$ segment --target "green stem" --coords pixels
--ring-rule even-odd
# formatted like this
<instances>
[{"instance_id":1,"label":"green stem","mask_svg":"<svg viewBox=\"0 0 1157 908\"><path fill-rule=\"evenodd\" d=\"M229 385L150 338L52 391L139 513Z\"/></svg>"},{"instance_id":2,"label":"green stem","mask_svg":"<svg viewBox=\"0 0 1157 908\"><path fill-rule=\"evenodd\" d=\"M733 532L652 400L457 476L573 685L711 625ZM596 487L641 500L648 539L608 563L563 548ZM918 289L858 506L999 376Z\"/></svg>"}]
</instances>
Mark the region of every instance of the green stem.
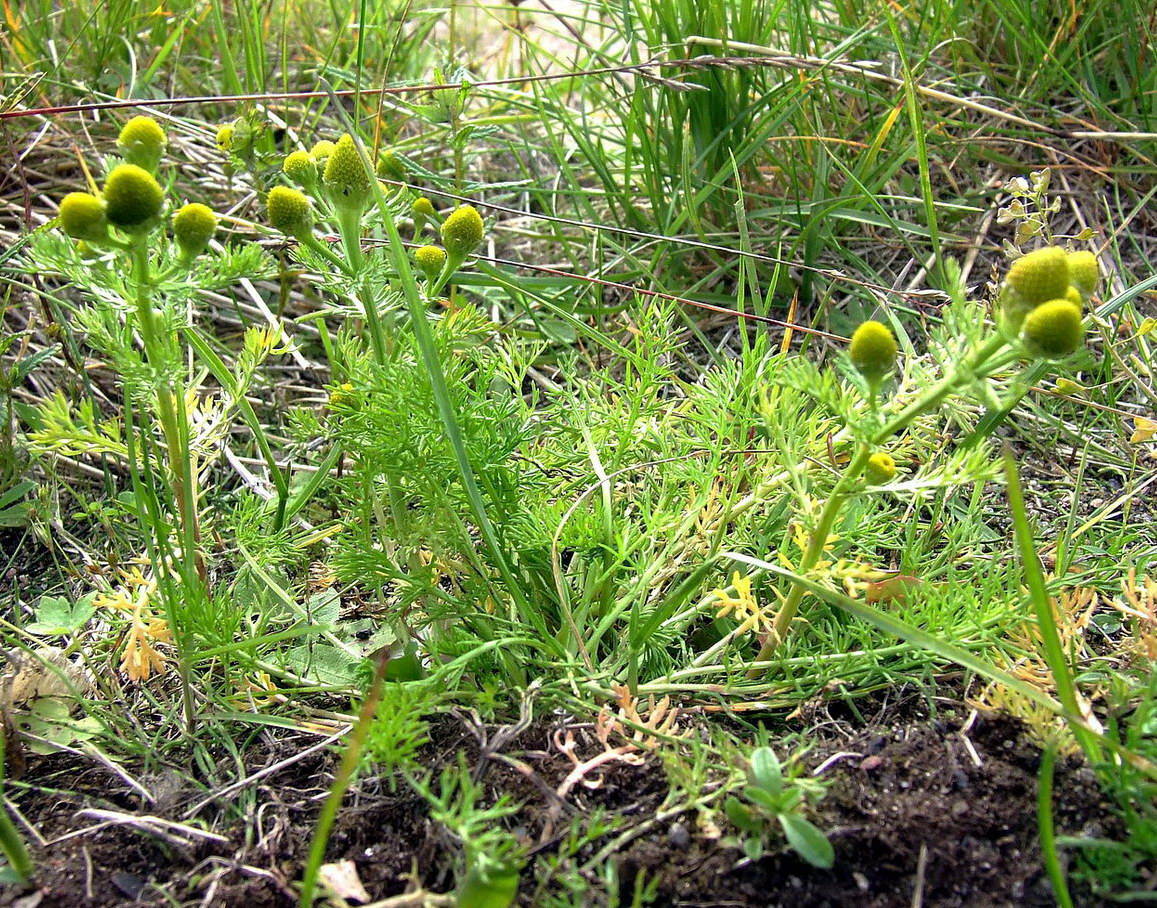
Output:
<instances>
[{"instance_id":1,"label":"green stem","mask_svg":"<svg viewBox=\"0 0 1157 908\"><path fill-rule=\"evenodd\" d=\"M347 271L359 279L358 297L360 297L376 361L380 365L384 365L388 360L388 351L385 329L372 292L372 286L365 272L365 258L361 246L362 214L359 209L346 206L334 206L348 267Z\"/></svg>"},{"instance_id":2,"label":"green stem","mask_svg":"<svg viewBox=\"0 0 1157 908\"><path fill-rule=\"evenodd\" d=\"M1038 831L1043 863L1053 889L1059 908L1073 908L1073 903L1057 851L1053 811L1053 787L1056 747L1053 743L1042 753L1038 787Z\"/></svg>"},{"instance_id":3,"label":"green stem","mask_svg":"<svg viewBox=\"0 0 1157 908\"><path fill-rule=\"evenodd\" d=\"M298 237L299 242L349 276L353 277L354 273L349 263L333 253L326 244L317 239L312 232L307 232Z\"/></svg>"},{"instance_id":4,"label":"green stem","mask_svg":"<svg viewBox=\"0 0 1157 908\"><path fill-rule=\"evenodd\" d=\"M131 248L132 274L135 286L135 306L137 319L147 359L157 372L159 380L156 390L157 409L167 447L172 490L182 524L185 547L194 560L199 578L203 584L207 584L207 571L200 550L200 530L196 504L195 477L191 475L189 450L187 434L182 432L175 398L184 390L174 385L165 372L165 340L161 337L152 304L153 277L150 268L147 240L142 237L133 242Z\"/></svg>"},{"instance_id":5,"label":"green stem","mask_svg":"<svg viewBox=\"0 0 1157 908\"><path fill-rule=\"evenodd\" d=\"M822 556L833 526L841 508L852 487L864 470L872 453L872 446L862 442L826 502L815 527L797 570L800 575L805 576L814 568ZM786 637L805 593L804 586L794 583L785 602L778 612L772 629L756 657L757 662L767 661ZM757 677L760 671L753 669L748 677Z\"/></svg>"},{"instance_id":6,"label":"green stem","mask_svg":"<svg viewBox=\"0 0 1157 908\"><path fill-rule=\"evenodd\" d=\"M1006 448L1004 460L1009 506L1013 519L1015 536L1020 553L1025 584L1028 588L1034 609L1044 651L1043 655L1052 675L1058 698L1067 715L1068 725L1090 762L1099 763L1103 755L1096 735L1086 724L1069 661L1057 627L1052 602L1038 557L1026 508L1017 468L1012 454Z\"/></svg>"},{"instance_id":7,"label":"green stem","mask_svg":"<svg viewBox=\"0 0 1157 908\"><path fill-rule=\"evenodd\" d=\"M152 471L147 462L148 455L144 435L147 423L141 425L142 448L139 459L136 444L137 428L134 422L131 394L126 391L125 419L126 425L125 439L129 470L138 517L143 527L149 527L151 534L145 533L145 548L151 562L158 572L158 589L163 591L161 598L167 622L172 631L176 650L186 734L192 735L196 721L196 713L192 690L191 674L183 634L184 625L176 611L177 597L173 590L169 575L162 570L172 552L167 543L170 528L160 512L157 496L153 491ZM181 580L187 584L190 579L184 572Z\"/></svg>"},{"instance_id":8,"label":"green stem","mask_svg":"<svg viewBox=\"0 0 1157 908\"><path fill-rule=\"evenodd\" d=\"M466 256L450 256L448 255L441 272L433 284L428 286L427 295L430 300L434 300L466 260Z\"/></svg>"},{"instance_id":9,"label":"green stem","mask_svg":"<svg viewBox=\"0 0 1157 908\"><path fill-rule=\"evenodd\" d=\"M334 821L360 761L366 738L381 699L386 669L390 659L384 650L377 663L374 676L351 733L350 739L317 822L303 878L299 904L300 908L310 908L313 903L317 880Z\"/></svg>"},{"instance_id":10,"label":"green stem","mask_svg":"<svg viewBox=\"0 0 1157 908\"><path fill-rule=\"evenodd\" d=\"M521 578L517 578L493 523L490 519L469 458L429 322L429 313L411 268L409 256L380 186L375 183L378 204L388 241L389 254L399 279L408 310L415 341L430 380L437 410L455 458L465 494L480 534L509 594L524 615L531 609Z\"/></svg>"},{"instance_id":11,"label":"green stem","mask_svg":"<svg viewBox=\"0 0 1157 908\"><path fill-rule=\"evenodd\" d=\"M806 576L820 560L832 528L842 506L866 467L874 448L905 428L921 415L937 406L961 384L977 375L1008 342L998 332L973 352L951 373L907 406L858 446L855 454L827 500L797 570L798 575ZM776 616L772 629L756 657L755 662L767 662L786 638L806 591L800 583L793 583L786 599ZM754 668L749 671L749 677L757 677L762 671ZM875 410L874 393L869 400L869 406Z\"/></svg>"},{"instance_id":12,"label":"green stem","mask_svg":"<svg viewBox=\"0 0 1157 908\"><path fill-rule=\"evenodd\" d=\"M1007 344L1007 340L997 332L986 342L967 358L963 364L907 406L876 432L871 438L872 445L878 445L906 427L919 416L938 405L961 384L974 376L988 364L991 358Z\"/></svg>"}]
</instances>

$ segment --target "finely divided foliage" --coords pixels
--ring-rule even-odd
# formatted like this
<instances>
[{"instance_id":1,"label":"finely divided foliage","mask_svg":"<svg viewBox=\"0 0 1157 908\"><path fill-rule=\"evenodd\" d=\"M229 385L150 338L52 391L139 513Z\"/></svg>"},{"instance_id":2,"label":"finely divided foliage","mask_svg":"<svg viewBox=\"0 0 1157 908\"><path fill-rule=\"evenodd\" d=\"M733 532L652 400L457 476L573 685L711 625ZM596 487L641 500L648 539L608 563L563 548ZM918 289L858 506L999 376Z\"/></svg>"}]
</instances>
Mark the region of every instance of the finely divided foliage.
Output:
<instances>
[{"instance_id":1,"label":"finely divided foliage","mask_svg":"<svg viewBox=\"0 0 1157 908\"><path fill-rule=\"evenodd\" d=\"M335 876L355 796L411 800L436 832L408 884L412 904L664 904L675 884L618 856L675 819L742 868L783 859L811 880L852 859L824 821L827 761L812 775L808 740L828 713L913 688L1015 716L1042 757L1037 814L1042 870L1059 904L1131 895L1157 851L1153 552L1151 527L1153 277L1143 224L1154 172L1143 145L1157 94L1151 48L1102 3L1020 22L999 3L888 8L748 0L732 4L579 1L569 10L451 9L338 2L334 18L212 3L207 14L181 1L153 14L126 2L10 10L3 44L34 77L11 95L26 221L0 259L9 290L1 345L0 524L16 584L0 632L15 666L0 692L10 771L43 751L96 756L168 823L147 781L172 771L189 792L164 835L200 837L210 803L223 838L257 814L258 749L287 728L331 734L326 798L310 797L308 845L278 867L278 898L356 897ZM1066 759L1087 764L1112 808L1103 836L1057 837L1052 773ZM661 768L665 793L647 818L585 810L627 767ZM11 883L43 880L46 864L23 814L0 804L0 843ZM158 99L137 109L56 113L90 80L96 93ZM493 780L510 771L547 805L533 818ZM172 899L211 897L192 873ZM19 803L38 783L12 778L4 795ZM210 91L192 76L219 58ZM58 33L93 51L59 54ZM172 107L165 93L215 96ZM454 756L430 759L448 736Z\"/></svg>"}]
</instances>

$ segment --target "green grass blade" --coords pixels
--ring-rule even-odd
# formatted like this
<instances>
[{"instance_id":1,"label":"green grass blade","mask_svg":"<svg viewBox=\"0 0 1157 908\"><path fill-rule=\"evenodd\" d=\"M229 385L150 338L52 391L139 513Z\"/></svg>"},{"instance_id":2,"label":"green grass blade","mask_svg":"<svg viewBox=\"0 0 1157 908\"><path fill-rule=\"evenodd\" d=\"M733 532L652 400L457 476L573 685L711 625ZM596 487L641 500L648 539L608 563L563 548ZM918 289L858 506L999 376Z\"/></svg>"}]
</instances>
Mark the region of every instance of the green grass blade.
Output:
<instances>
[{"instance_id":1,"label":"green grass blade","mask_svg":"<svg viewBox=\"0 0 1157 908\"><path fill-rule=\"evenodd\" d=\"M1082 719L1069 722L1074 734L1090 761L1097 762L1101 759L1101 750L1086 721L1073 675L1056 622L1056 617L1036 549L1015 461L1010 451L1005 449L1004 464L1009 502L1024 578L1036 616L1044 650L1044 657L1049 666L1060 701L1066 713Z\"/></svg>"}]
</instances>

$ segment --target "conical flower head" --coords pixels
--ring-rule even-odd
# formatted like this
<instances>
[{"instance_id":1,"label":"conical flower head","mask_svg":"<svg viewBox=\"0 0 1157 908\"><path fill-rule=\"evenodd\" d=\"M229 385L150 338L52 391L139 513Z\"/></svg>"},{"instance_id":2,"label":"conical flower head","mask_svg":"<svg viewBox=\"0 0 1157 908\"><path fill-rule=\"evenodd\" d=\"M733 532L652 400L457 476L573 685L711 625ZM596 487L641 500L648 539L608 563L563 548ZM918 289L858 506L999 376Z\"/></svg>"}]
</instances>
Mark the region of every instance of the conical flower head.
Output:
<instances>
[{"instance_id":1,"label":"conical flower head","mask_svg":"<svg viewBox=\"0 0 1157 908\"><path fill-rule=\"evenodd\" d=\"M446 218L441 227L441 233L443 244L450 259L459 264L482 242L485 232L483 221L479 213L473 206L465 205L459 207Z\"/></svg>"},{"instance_id":2,"label":"conical flower head","mask_svg":"<svg viewBox=\"0 0 1157 908\"><path fill-rule=\"evenodd\" d=\"M362 209L367 202L371 186L371 178L364 165L352 136L346 134L339 141L326 160L323 180L334 206Z\"/></svg>"},{"instance_id":3,"label":"conical flower head","mask_svg":"<svg viewBox=\"0 0 1157 908\"><path fill-rule=\"evenodd\" d=\"M125 162L136 165L155 174L167 142L166 134L156 120L148 116L138 116L129 120L120 131L117 145Z\"/></svg>"},{"instance_id":4,"label":"conical flower head","mask_svg":"<svg viewBox=\"0 0 1157 908\"><path fill-rule=\"evenodd\" d=\"M849 350L850 359L857 370L871 383L879 383L895 365L898 349L893 333L881 322L869 320L861 324L853 334Z\"/></svg>"},{"instance_id":5,"label":"conical flower head","mask_svg":"<svg viewBox=\"0 0 1157 908\"><path fill-rule=\"evenodd\" d=\"M885 452L877 452L871 455L865 468L864 476L866 481L872 485L880 485L888 483L895 478L897 472L895 462L892 456Z\"/></svg>"},{"instance_id":6,"label":"conical flower head","mask_svg":"<svg viewBox=\"0 0 1157 908\"><path fill-rule=\"evenodd\" d=\"M1026 254L1012 264L1007 276L1007 283L1023 301L1034 306L1050 300L1063 298L1070 282L1068 256L1061 247L1045 247Z\"/></svg>"},{"instance_id":7,"label":"conical flower head","mask_svg":"<svg viewBox=\"0 0 1157 908\"><path fill-rule=\"evenodd\" d=\"M151 173L135 164L122 164L115 167L106 180L103 192L108 220L115 226L128 231L147 230L160 213L164 198L161 188Z\"/></svg>"},{"instance_id":8,"label":"conical flower head","mask_svg":"<svg viewBox=\"0 0 1157 908\"><path fill-rule=\"evenodd\" d=\"M415 239L419 238L425 228L427 222L436 217L436 213L433 205L427 197L420 197L411 204L411 215Z\"/></svg>"},{"instance_id":9,"label":"conical flower head","mask_svg":"<svg viewBox=\"0 0 1157 908\"><path fill-rule=\"evenodd\" d=\"M327 140L320 140L311 148L311 153L319 163L326 161L336 147L334 142Z\"/></svg>"},{"instance_id":10,"label":"conical flower head","mask_svg":"<svg viewBox=\"0 0 1157 908\"><path fill-rule=\"evenodd\" d=\"M414 252L416 263L432 284L440 274L447 258L446 251L440 247L432 245L427 245L419 248Z\"/></svg>"},{"instance_id":11,"label":"conical flower head","mask_svg":"<svg viewBox=\"0 0 1157 908\"><path fill-rule=\"evenodd\" d=\"M1067 299L1057 299L1043 303L1031 311L1024 320L1021 337L1026 350L1035 358L1060 359L1076 351L1084 338L1080 308Z\"/></svg>"},{"instance_id":12,"label":"conical flower head","mask_svg":"<svg viewBox=\"0 0 1157 908\"><path fill-rule=\"evenodd\" d=\"M312 217L309 201L305 195L298 190L283 186L276 186L267 195L267 218L272 227L290 236L298 237L309 231L312 225Z\"/></svg>"},{"instance_id":13,"label":"conical flower head","mask_svg":"<svg viewBox=\"0 0 1157 908\"><path fill-rule=\"evenodd\" d=\"M283 163L283 172L294 182L307 188L313 186L316 182L318 175L317 161L312 153L299 150L292 153L286 157Z\"/></svg>"},{"instance_id":14,"label":"conical flower head","mask_svg":"<svg viewBox=\"0 0 1157 908\"><path fill-rule=\"evenodd\" d=\"M185 205L175 213L172 222L172 232L184 258L192 259L204 251L216 230L218 222L217 216L211 209L200 203L190 203Z\"/></svg>"},{"instance_id":15,"label":"conical flower head","mask_svg":"<svg viewBox=\"0 0 1157 908\"><path fill-rule=\"evenodd\" d=\"M61 227L67 235L76 239L92 242L100 242L108 239L108 227L105 207L99 199L89 193L73 192L65 196L60 205L59 214Z\"/></svg>"},{"instance_id":16,"label":"conical flower head","mask_svg":"<svg viewBox=\"0 0 1157 908\"><path fill-rule=\"evenodd\" d=\"M1096 256L1091 252L1082 250L1068 254L1067 260L1069 273L1069 278L1072 284L1086 300L1096 291L1100 280L1100 270Z\"/></svg>"}]
</instances>

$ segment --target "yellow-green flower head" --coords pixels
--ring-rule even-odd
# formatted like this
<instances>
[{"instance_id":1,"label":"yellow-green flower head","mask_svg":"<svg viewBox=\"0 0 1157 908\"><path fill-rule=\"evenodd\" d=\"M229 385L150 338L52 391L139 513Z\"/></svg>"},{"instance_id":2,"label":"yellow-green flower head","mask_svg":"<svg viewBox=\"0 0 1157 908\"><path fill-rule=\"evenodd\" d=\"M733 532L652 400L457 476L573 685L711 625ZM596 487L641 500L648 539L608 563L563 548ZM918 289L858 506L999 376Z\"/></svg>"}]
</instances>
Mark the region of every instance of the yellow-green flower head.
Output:
<instances>
[{"instance_id":1,"label":"yellow-green flower head","mask_svg":"<svg viewBox=\"0 0 1157 908\"><path fill-rule=\"evenodd\" d=\"M855 368L871 383L879 382L894 367L898 350L895 339L889 328L877 321L870 320L861 324L853 334L849 349L849 355Z\"/></svg>"},{"instance_id":2,"label":"yellow-green flower head","mask_svg":"<svg viewBox=\"0 0 1157 908\"><path fill-rule=\"evenodd\" d=\"M367 202L371 186L370 177L364 165L351 135L345 134L339 141L327 159L324 172L324 183L334 204L352 207L362 207Z\"/></svg>"},{"instance_id":3,"label":"yellow-green flower head","mask_svg":"<svg viewBox=\"0 0 1157 908\"><path fill-rule=\"evenodd\" d=\"M865 468L864 477L869 484L876 485L886 484L895 478L897 472L895 462L892 456L885 452L877 452L871 455Z\"/></svg>"},{"instance_id":4,"label":"yellow-green flower head","mask_svg":"<svg viewBox=\"0 0 1157 908\"><path fill-rule=\"evenodd\" d=\"M231 123L220 125L216 133L216 145L219 150L226 152L232 151L235 133L235 126Z\"/></svg>"},{"instance_id":5,"label":"yellow-green flower head","mask_svg":"<svg viewBox=\"0 0 1157 908\"><path fill-rule=\"evenodd\" d=\"M276 186L267 195L267 216L270 224L276 229L290 236L298 237L308 231L312 225L312 215L309 201L305 195L298 190L283 186Z\"/></svg>"},{"instance_id":6,"label":"yellow-green flower head","mask_svg":"<svg viewBox=\"0 0 1157 908\"><path fill-rule=\"evenodd\" d=\"M432 245L426 245L417 249L414 254L416 262L431 283L435 281L443 269L447 256L446 251L440 247Z\"/></svg>"},{"instance_id":7,"label":"yellow-green flower head","mask_svg":"<svg viewBox=\"0 0 1157 908\"><path fill-rule=\"evenodd\" d=\"M1067 259L1070 282L1080 293L1086 299L1096 291L1100 280L1100 270L1096 256L1090 251L1076 251L1068 254Z\"/></svg>"},{"instance_id":8,"label":"yellow-green flower head","mask_svg":"<svg viewBox=\"0 0 1157 908\"><path fill-rule=\"evenodd\" d=\"M441 227L441 234L444 246L451 261L461 263L483 240L485 231L483 221L479 213L473 206L465 205L459 207L446 218Z\"/></svg>"},{"instance_id":9,"label":"yellow-green flower head","mask_svg":"<svg viewBox=\"0 0 1157 908\"><path fill-rule=\"evenodd\" d=\"M381 179L403 180L406 174L406 169L403 163L392 150L384 149L375 164L376 175Z\"/></svg>"},{"instance_id":10,"label":"yellow-green flower head","mask_svg":"<svg viewBox=\"0 0 1157 908\"><path fill-rule=\"evenodd\" d=\"M190 203L185 205L176 212L172 221L173 235L185 258L191 259L204 251L216 230L218 222L217 216L211 209L200 203Z\"/></svg>"},{"instance_id":11,"label":"yellow-green flower head","mask_svg":"<svg viewBox=\"0 0 1157 908\"><path fill-rule=\"evenodd\" d=\"M312 153L299 150L292 153L286 157L283 163L283 171L290 179L302 186L309 187L316 183L318 172L317 161Z\"/></svg>"},{"instance_id":12,"label":"yellow-green flower head","mask_svg":"<svg viewBox=\"0 0 1157 908\"><path fill-rule=\"evenodd\" d=\"M1021 336L1026 350L1035 358L1060 359L1072 353L1081 345L1083 338L1083 328L1080 308L1067 299L1054 299L1038 306L1025 317Z\"/></svg>"},{"instance_id":13,"label":"yellow-green flower head","mask_svg":"<svg viewBox=\"0 0 1157 908\"><path fill-rule=\"evenodd\" d=\"M59 211L60 225L66 234L76 239L97 242L108 239L108 228L105 208L100 199L88 193L74 192L65 196L60 205Z\"/></svg>"},{"instance_id":14,"label":"yellow-green flower head","mask_svg":"<svg viewBox=\"0 0 1157 908\"><path fill-rule=\"evenodd\" d=\"M122 156L126 162L137 165L151 172L155 172L165 148L167 141L166 134L156 120L148 116L138 116L129 120L122 128L117 143Z\"/></svg>"},{"instance_id":15,"label":"yellow-green flower head","mask_svg":"<svg viewBox=\"0 0 1157 908\"><path fill-rule=\"evenodd\" d=\"M325 161L336 148L335 144L331 141L327 140L321 140L316 143L311 150L311 153L319 163Z\"/></svg>"},{"instance_id":16,"label":"yellow-green flower head","mask_svg":"<svg viewBox=\"0 0 1157 908\"><path fill-rule=\"evenodd\" d=\"M431 218L436 217L436 210L430 200L425 197L421 197L414 201L411 207L411 212L413 216L419 216Z\"/></svg>"},{"instance_id":17,"label":"yellow-green flower head","mask_svg":"<svg viewBox=\"0 0 1157 908\"><path fill-rule=\"evenodd\" d=\"M334 408L343 407L356 407L358 400L358 396L353 384L346 382L331 389L329 393L329 400L330 406Z\"/></svg>"},{"instance_id":18,"label":"yellow-green flower head","mask_svg":"<svg viewBox=\"0 0 1157 908\"><path fill-rule=\"evenodd\" d=\"M138 165L125 163L115 167L106 180L103 192L108 220L115 226L128 231L135 231L149 228L160 213L164 198L162 190L153 175Z\"/></svg>"},{"instance_id":19,"label":"yellow-green flower head","mask_svg":"<svg viewBox=\"0 0 1157 908\"><path fill-rule=\"evenodd\" d=\"M1070 285L1066 290L1064 298L1078 306L1079 309L1083 307L1085 298L1077 287Z\"/></svg>"},{"instance_id":20,"label":"yellow-green flower head","mask_svg":"<svg viewBox=\"0 0 1157 908\"><path fill-rule=\"evenodd\" d=\"M1027 303L1034 306L1050 300L1063 298L1070 283L1068 256L1062 248L1053 246L1041 248L1025 255L1013 263L1007 275L1007 284Z\"/></svg>"}]
</instances>

